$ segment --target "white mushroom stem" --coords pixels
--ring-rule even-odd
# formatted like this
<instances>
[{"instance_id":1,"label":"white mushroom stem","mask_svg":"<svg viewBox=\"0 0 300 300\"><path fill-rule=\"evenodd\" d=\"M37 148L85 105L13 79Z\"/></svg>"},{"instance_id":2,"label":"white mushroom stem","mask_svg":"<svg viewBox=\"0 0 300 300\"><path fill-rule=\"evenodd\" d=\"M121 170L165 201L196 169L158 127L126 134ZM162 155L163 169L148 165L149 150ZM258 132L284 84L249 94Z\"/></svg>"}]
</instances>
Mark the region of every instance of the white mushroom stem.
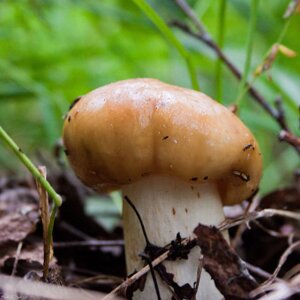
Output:
<instances>
[{"instance_id":1,"label":"white mushroom stem","mask_svg":"<svg viewBox=\"0 0 300 300\"><path fill-rule=\"evenodd\" d=\"M139 181L123 187L123 196L127 196L131 200L141 216L144 225L150 242L158 246L164 246L177 236L178 231L183 238L192 235L194 228L200 223L207 225L218 225L224 218L222 203L215 184L209 183L184 182L176 178L165 176L149 176ZM143 263L138 255L144 250L146 243L137 216L131 207L124 201L123 215L126 255L127 270L129 274L143 267ZM197 271L201 253L199 247L195 247L191 251L187 260L164 261L167 271L174 274L174 279L180 286L188 282L193 287L197 277ZM215 286L213 281L203 269L196 298L198 300L217 300L223 298ZM150 274L148 274L144 291L142 292L136 291L134 295L134 299L142 300L157 299L152 279ZM172 299L171 293L169 289L156 272L162 300Z\"/></svg>"}]
</instances>

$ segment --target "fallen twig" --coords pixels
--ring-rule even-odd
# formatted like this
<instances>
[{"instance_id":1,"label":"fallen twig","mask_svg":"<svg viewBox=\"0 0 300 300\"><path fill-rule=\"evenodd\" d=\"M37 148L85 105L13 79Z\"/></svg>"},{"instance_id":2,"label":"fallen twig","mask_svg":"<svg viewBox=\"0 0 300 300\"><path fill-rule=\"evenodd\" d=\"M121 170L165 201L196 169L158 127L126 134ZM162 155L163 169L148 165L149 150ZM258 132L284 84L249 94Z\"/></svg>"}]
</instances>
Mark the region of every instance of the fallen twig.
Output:
<instances>
[{"instance_id":1,"label":"fallen twig","mask_svg":"<svg viewBox=\"0 0 300 300\"><path fill-rule=\"evenodd\" d=\"M297 264L285 273L283 277L284 280L289 280L295 276L295 275L300 274L300 263Z\"/></svg>"},{"instance_id":2,"label":"fallen twig","mask_svg":"<svg viewBox=\"0 0 300 300\"><path fill-rule=\"evenodd\" d=\"M277 109L278 113L278 119L282 129L288 131L289 133L289 129L288 127L285 113L283 105L282 99L281 97L277 97L275 100L275 105Z\"/></svg>"},{"instance_id":3,"label":"fallen twig","mask_svg":"<svg viewBox=\"0 0 300 300\"><path fill-rule=\"evenodd\" d=\"M106 296L102 299L105 300L109 300L114 299L115 295L116 295L127 288L128 287L132 284L150 271L150 268L148 264L147 266L143 267L140 271L136 273L132 276L126 279L122 284L117 287ZM167 259L170 252L169 250L168 250L154 260L152 262L152 266L154 267L161 263L162 262Z\"/></svg>"},{"instance_id":4,"label":"fallen twig","mask_svg":"<svg viewBox=\"0 0 300 300\"><path fill-rule=\"evenodd\" d=\"M265 291L270 292L266 295L262 296L259 300L272 300L285 299L289 299L289 297L294 295L300 293L300 289L299 285L300 281L300 275L296 275L292 280L288 281L289 282L285 281L276 282L266 287ZM255 297L255 292L257 291L253 291L253 293L249 293L251 297Z\"/></svg>"},{"instance_id":5,"label":"fallen twig","mask_svg":"<svg viewBox=\"0 0 300 300\"><path fill-rule=\"evenodd\" d=\"M47 284L40 282L35 282L14 277L4 275L0 275L0 287L3 291L5 296L7 294L12 295L18 293L29 296L34 297L40 297L44 299L63 300L70 299L74 300L91 299L104 299L104 294L97 292L92 291L88 291L81 289L69 288L57 285ZM109 299L120 299L119 297L115 296ZM6 299L4 295L4 299Z\"/></svg>"},{"instance_id":6,"label":"fallen twig","mask_svg":"<svg viewBox=\"0 0 300 300\"><path fill-rule=\"evenodd\" d=\"M203 256L202 253L199 259L199 264L197 270L197 276L194 288L194 294L192 298L192 300L196 300L196 297L200 282L201 274L202 274L203 264Z\"/></svg>"},{"instance_id":7,"label":"fallen twig","mask_svg":"<svg viewBox=\"0 0 300 300\"><path fill-rule=\"evenodd\" d=\"M52 236L48 236L48 229L50 220L49 211L49 204L48 195L46 191L36 179L37 191L38 189L40 208L40 212L43 228L43 249L44 253L43 270L43 278L46 282L48 276L49 270L49 265L53 254L52 241ZM41 166L38 168L42 176L46 178L47 175L46 168L47 167Z\"/></svg>"},{"instance_id":8,"label":"fallen twig","mask_svg":"<svg viewBox=\"0 0 300 300\"><path fill-rule=\"evenodd\" d=\"M14 262L12 271L11 276L14 276L16 273L18 263L21 252L23 246L23 242L19 242L16 253L15 257L15 261Z\"/></svg>"},{"instance_id":9,"label":"fallen twig","mask_svg":"<svg viewBox=\"0 0 300 300\"><path fill-rule=\"evenodd\" d=\"M254 291L251 293L256 296L263 292L265 292L267 288L270 284L274 282L274 281L277 277L279 272L286 261L288 256L292 253L294 249L299 247L300 245L300 241L298 241L294 243L287 248L282 255L276 268L272 275L263 283Z\"/></svg>"},{"instance_id":10,"label":"fallen twig","mask_svg":"<svg viewBox=\"0 0 300 300\"><path fill-rule=\"evenodd\" d=\"M150 271L150 269L149 265L147 265L144 267L139 271L130 277L125 280L122 284L117 287L106 296L103 300L108 300L112 299L113 296L125 290L132 284ZM154 268L168 258L171 253L171 249L168 249L158 257L152 261L152 264L153 268ZM184 239L182 239L182 245L186 245L196 240L196 236L192 236ZM169 245L168 244L165 248L169 247Z\"/></svg>"},{"instance_id":11,"label":"fallen twig","mask_svg":"<svg viewBox=\"0 0 300 300\"><path fill-rule=\"evenodd\" d=\"M231 242L232 247L233 247L235 250L241 238L241 236L243 232L246 228L247 227L247 223L242 223L238 228L234 237ZM259 203L260 199L259 197L256 197L256 193L249 201L247 207L246 207L244 215L248 215L248 214L256 209Z\"/></svg>"},{"instance_id":12,"label":"fallen twig","mask_svg":"<svg viewBox=\"0 0 300 300\"><path fill-rule=\"evenodd\" d=\"M53 246L56 248L60 248L77 247L117 247L124 246L124 241L122 240L85 240L87 241L82 241L58 242L54 242Z\"/></svg>"},{"instance_id":13,"label":"fallen twig","mask_svg":"<svg viewBox=\"0 0 300 300\"><path fill-rule=\"evenodd\" d=\"M223 231L240 224L244 223L260 218L267 217L271 217L276 215L290 218L300 220L300 214L282 210L272 209L265 209L258 212L254 211L245 216L244 215L240 217L233 219L228 219L221 223L217 228L221 231ZM132 276L128 278L121 284L112 291L106 296L105 296L103 300L108 300L113 299L114 296L123 291L136 281L149 272L150 268L148 264L139 271ZM154 267L158 265L168 258L170 254L170 250L166 250L164 253L152 261L152 266ZM189 237L182 240L182 244L187 244L197 239L194 235Z\"/></svg>"},{"instance_id":14,"label":"fallen twig","mask_svg":"<svg viewBox=\"0 0 300 300\"><path fill-rule=\"evenodd\" d=\"M247 262L244 262L247 268L251 273L256 275L262 278L267 279L271 276L271 274L262 269ZM275 278L276 281L283 281L283 280L279 278Z\"/></svg>"},{"instance_id":15,"label":"fallen twig","mask_svg":"<svg viewBox=\"0 0 300 300\"><path fill-rule=\"evenodd\" d=\"M272 230L266 227L256 220L253 220L253 222L256 226L269 235L273 237L279 238L290 239L291 235L293 235L293 233L288 233L286 234L278 232L279 231Z\"/></svg>"},{"instance_id":16,"label":"fallen twig","mask_svg":"<svg viewBox=\"0 0 300 300\"><path fill-rule=\"evenodd\" d=\"M298 220L300 221L300 213L297 213L283 210L273 209L263 209L265 210L251 212L245 216L243 216L233 219L227 219L218 226L218 228L222 231L246 222L265 217L271 217L276 215L293 219Z\"/></svg>"}]
</instances>

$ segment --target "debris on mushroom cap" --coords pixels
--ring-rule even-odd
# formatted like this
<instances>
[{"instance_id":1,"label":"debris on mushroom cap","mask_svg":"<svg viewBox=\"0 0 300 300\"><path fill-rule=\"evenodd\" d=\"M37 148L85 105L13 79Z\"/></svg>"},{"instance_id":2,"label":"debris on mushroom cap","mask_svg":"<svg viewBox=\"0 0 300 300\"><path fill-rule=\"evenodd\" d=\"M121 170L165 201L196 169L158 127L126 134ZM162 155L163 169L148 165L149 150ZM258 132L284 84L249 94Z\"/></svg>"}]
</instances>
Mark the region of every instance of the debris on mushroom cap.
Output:
<instances>
[{"instance_id":1,"label":"debris on mushroom cap","mask_svg":"<svg viewBox=\"0 0 300 300\"><path fill-rule=\"evenodd\" d=\"M154 79L131 79L110 84L97 89L84 96L71 108L65 121L63 136L65 148L68 154L68 158L78 177L86 184L96 189L112 185L121 186L138 180L146 175L163 174L179 177L183 180L199 183L210 182L215 182L218 186L224 204L232 204L237 203L250 196L257 187L261 176L262 162L260 150L253 135L235 115L226 108L202 93L164 83Z\"/></svg>"}]
</instances>

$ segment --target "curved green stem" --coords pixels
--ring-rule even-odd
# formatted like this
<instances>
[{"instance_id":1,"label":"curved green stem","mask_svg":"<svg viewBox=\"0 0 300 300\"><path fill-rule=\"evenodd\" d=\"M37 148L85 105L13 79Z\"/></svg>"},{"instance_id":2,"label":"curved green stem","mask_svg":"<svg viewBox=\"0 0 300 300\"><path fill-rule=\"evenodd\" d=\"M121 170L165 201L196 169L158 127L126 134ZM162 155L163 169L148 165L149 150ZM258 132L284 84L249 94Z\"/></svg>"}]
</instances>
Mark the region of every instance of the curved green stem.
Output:
<instances>
[{"instance_id":1,"label":"curved green stem","mask_svg":"<svg viewBox=\"0 0 300 300\"><path fill-rule=\"evenodd\" d=\"M250 69L251 63L252 52L253 48L253 44L255 33L257 14L258 4L259 0L252 0L251 3L251 11L250 24L248 34L247 42L246 59L243 73L242 78L239 85L237 97L235 103L237 105L239 105L242 98L244 94L245 84L246 84Z\"/></svg>"},{"instance_id":2,"label":"curved green stem","mask_svg":"<svg viewBox=\"0 0 300 300\"><path fill-rule=\"evenodd\" d=\"M0 137L11 149L26 167L41 185L48 193L54 202L55 206L59 207L62 203L62 199L61 198L56 192L47 180L42 176L40 172L36 167L21 149L6 132L0 125Z\"/></svg>"},{"instance_id":3,"label":"curved green stem","mask_svg":"<svg viewBox=\"0 0 300 300\"><path fill-rule=\"evenodd\" d=\"M52 244L53 236L52 232L53 233L54 224L56 216L58 210L58 206L54 205L51 212L48 228L47 245L48 250L49 252Z\"/></svg>"},{"instance_id":4,"label":"curved green stem","mask_svg":"<svg viewBox=\"0 0 300 300\"><path fill-rule=\"evenodd\" d=\"M240 101L248 91L251 85L252 87L254 83L258 77L253 77L250 83L248 85L246 80L245 83L241 90L237 99L236 100L236 101L237 106L240 102ZM276 44L281 44L287 32L291 22L292 16L292 14L287 20L285 23L283 28L279 35L278 39L276 41L273 45ZM295 101L291 101L291 99L290 97L286 97L289 98L289 102L288 103L290 107L292 107L293 110L297 110L298 109L296 106ZM271 81L272 82L270 82L273 87L276 87L276 90L283 92L279 87L278 85ZM269 50L268 51L264 57L267 57ZM252 0L255 1L257 0Z\"/></svg>"},{"instance_id":5,"label":"curved green stem","mask_svg":"<svg viewBox=\"0 0 300 300\"><path fill-rule=\"evenodd\" d=\"M225 0L220 0L219 12L218 23L218 29L217 42L220 49L222 49L224 44L225 23L226 9L227 5L227 1ZM222 77L223 79L222 72L222 61L220 57L217 59L216 70L216 99L217 101L222 103L222 84L223 82Z\"/></svg>"},{"instance_id":6,"label":"curved green stem","mask_svg":"<svg viewBox=\"0 0 300 300\"><path fill-rule=\"evenodd\" d=\"M185 48L170 29L166 23L164 21L146 1L142 0L132 0L147 16L155 25L160 31L178 51L183 58L185 59L188 69L192 84L192 87L196 90L200 90L199 84L197 78L197 74L191 59L190 55Z\"/></svg>"},{"instance_id":7,"label":"curved green stem","mask_svg":"<svg viewBox=\"0 0 300 300\"><path fill-rule=\"evenodd\" d=\"M283 28L280 34L276 43L281 44L283 39L284 39L285 36L290 25L292 18L292 16L290 16L285 23Z\"/></svg>"}]
</instances>

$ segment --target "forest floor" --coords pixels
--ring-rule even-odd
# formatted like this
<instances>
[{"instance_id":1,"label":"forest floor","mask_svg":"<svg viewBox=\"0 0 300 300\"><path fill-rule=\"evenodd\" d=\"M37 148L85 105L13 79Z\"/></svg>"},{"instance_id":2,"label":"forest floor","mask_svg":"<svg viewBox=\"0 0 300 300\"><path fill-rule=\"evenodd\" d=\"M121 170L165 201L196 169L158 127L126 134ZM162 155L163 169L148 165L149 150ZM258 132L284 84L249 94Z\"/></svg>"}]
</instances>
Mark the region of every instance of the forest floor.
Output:
<instances>
[{"instance_id":1,"label":"forest floor","mask_svg":"<svg viewBox=\"0 0 300 300\"><path fill-rule=\"evenodd\" d=\"M123 238L121 220L112 230L108 230L84 211L85 199L94 193L85 187L65 169L61 168L49 175L49 180L64 200L55 223L53 242L54 255L51 261L47 280L43 279L44 252L43 247L43 232L39 210L39 197L34 180L11 177L0 177L0 267L2 279L0 299L41 299L35 294L31 296L27 290L27 296L15 286L15 291L7 291L3 280L9 278L25 278L29 282L47 282L59 286L73 287L83 291L92 298L92 291L108 294L126 279ZM178 260L188 258L188 247L200 246L204 255L202 266L211 276L226 299L246 299L249 294L264 299L295 299L299 296L300 248L300 224L299 220L300 200L300 186L295 178L295 184L280 190L276 190L262 198L257 195L241 205L225 208L226 222L217 229L199 225L195 230L196 242L192 245L179 236L175 237L169 249ZM141 276L132 286L128 284L126 289L120 289L121 295L125 293L130 296L134 289L142 286ZM226 244L219 231L229 227L231 247ZM187 299L189 291L182 289L177 292L178 299ZM77 299L70 294L66 297L54 296L48 299ZM167 277L168 273L163 273L157 265L157 273L162 277ZM164 249L157 253L151 253L153 260L162 254ZM47 299L44 288L43 299ZM266 296L265 291L269 292Z\"/></svg>"}]
</instances>

